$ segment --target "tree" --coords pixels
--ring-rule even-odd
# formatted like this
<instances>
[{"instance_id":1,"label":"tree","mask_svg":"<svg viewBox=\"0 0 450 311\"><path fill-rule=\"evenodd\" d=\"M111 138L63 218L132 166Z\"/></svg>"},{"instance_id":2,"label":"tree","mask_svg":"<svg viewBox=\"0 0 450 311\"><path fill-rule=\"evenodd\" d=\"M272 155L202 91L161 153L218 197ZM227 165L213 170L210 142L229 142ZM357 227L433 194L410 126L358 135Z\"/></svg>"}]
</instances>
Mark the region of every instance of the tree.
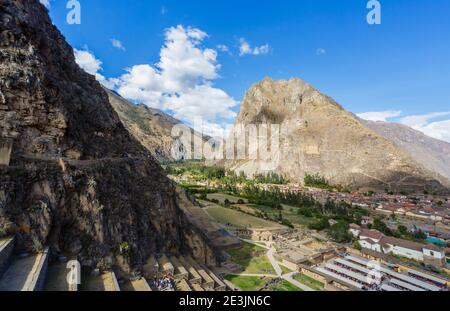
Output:
<instances>
[{"instance_id":1,"label":"tree","mask_svg":"<svg viewBox=\"0 0 450 311\"><path fill-rule=\"evenodd\" d=\"M398 232L402 235L406 235L408 234L408 230L406 226L400 225L398 228Z\"/></svg>"},{"instance_id":2,"label":"tree","mask_svg":"<svg viewBox=\"0 0 450 311\"><path fill-rule=\"evenodd\" d=\"M349 232L349 225L347 222L343 221L339 221L339 222L330 227L329 232L330 237L335 241L339 243L346 243L351 242L352 238L352 236Z\"/></svg>"},{"instance_id":3,"label":"tree","mask_svg":"<svg viewBox=\"0 0 450 311\"><path fill-rule=\"evenodd\" d=\"M380 218L376 218L374 221L373 228L374 229L379 231L386 235L391 236L393 236L393 232L392 231Z\"/></svg>"},{"instance_id":4,"label":"tree","mask_svg":"<svg viewBox=\"0 0 450 311\"><path fill-rule=\"evenodd\" d=\"M312 223L308 226L310 228L308 229L314 230L321 231L329 228L330 226L329 220L325 217L322 217L322 218Z\"/></svg>"}]
</instances>

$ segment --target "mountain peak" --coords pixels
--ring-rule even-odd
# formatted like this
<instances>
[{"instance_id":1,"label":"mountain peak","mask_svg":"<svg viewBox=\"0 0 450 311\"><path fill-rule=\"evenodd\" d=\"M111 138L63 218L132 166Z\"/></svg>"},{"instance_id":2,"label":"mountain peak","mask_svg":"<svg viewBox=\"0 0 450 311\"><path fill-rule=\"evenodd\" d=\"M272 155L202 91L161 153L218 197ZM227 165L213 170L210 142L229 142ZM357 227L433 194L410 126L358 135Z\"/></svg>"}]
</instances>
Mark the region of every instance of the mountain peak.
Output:
<instances>
[{"instance_id":1,"label":"mountain peak","mask_svg":"<svg viewBox=\"0 0 450 311\"><path fill-rule=\"evenodd\" d=\"M261 172L261 167L271 167L279 173L288 176L293 182L302 182L306 174L318 174L327 178L330 182L354 188L371 187L383 190L387 189L419 191L428 188L446 191L450 181L439 172L431 170L389 139L375 132L353 114L346 111L330 97L325 95L299 78L277 81L267 78L250 88L241 105L241 110L237 119L237 124L258 124L265 123L281 125L282 132L280 138L281 146L276 155L276 163L265 164L260 160L239 161L231 163L229 167L236 171L243 170L250 176Z\"/></svg>"}]
</instances>

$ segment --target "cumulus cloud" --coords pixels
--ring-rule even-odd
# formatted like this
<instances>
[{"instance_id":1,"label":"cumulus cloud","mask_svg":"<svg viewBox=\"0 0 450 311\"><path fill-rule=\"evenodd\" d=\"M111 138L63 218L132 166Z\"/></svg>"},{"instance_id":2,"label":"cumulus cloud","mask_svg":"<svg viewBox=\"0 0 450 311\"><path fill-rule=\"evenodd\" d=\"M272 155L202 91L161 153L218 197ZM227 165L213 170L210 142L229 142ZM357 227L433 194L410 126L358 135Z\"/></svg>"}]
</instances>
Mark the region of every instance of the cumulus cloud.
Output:
<instances>
[{"instance_id":1,"label":"cumulus cloud","mask_svg":"<svg viewBox=\"0 0 450 311\"><path fill-rule=\"evenodd\" d=\"M50 8L51 4L51 1L53 0L40 0L40 3L44 5L45 7Z\"/></svg>"},{"instance_id":2,"label":"cumulus cloud","mask_svg":"<svg viewBox=\"0 0 450 311\"><path fill-rule=\"evenodd\" d=\"M403 111L399 111L389 110L390 111L373 112L369 112L357 114L357 116L361 118L362 119L372 121L381 121L386 122L389 120L387 119L395 118L401 116L402 112Z\"/></svg>"},{"instance_id":3,"label":"cumulus cloud","mask_svg":"<svg viewBox=\"0 0 450 311\"><path fill-rule=\"evenodd\" d=\"M94 56L91 52L86 49L84 50L80 50L74 49L74 53L76 62L80 67L88 73L95 76L97 80L105 86L109 88L113 88L115 84L114 79L106 79L105 76L100 73L102 70L102 62Z\"/></svg>"},{"instance_id":4,"label":"cumulus cloud","mask_svg":"<svg viewBox=\"0 0 450 311\"><path fill-rule=\"evenodd\" d=\"M268 54L270 52L270 48L269 44L267 44L257 47L253 47L243 38L239 39L240 44L239 51L240 51L239 55L241 56L248 55L255 55L255 56Z\"/></svg>"},{"instance_id":5,"label":"cumulus cloud","mask_svg":"<svg viewBox=\"0 0 450 311\"><path fill-rule=\"evenodd\" d=\"M400 120L401 123L409 126L415 128L420 128L425 126L429 124L429 122L437 118L442 117L449 116L450 112L434 112L432 113L431 113L420 115L409 116L405 117Z\"/></svg>"},{"instance_id":6,"label":"cumulus cloud","mask_svg":"<svg viewBox=\"0 0 450 311\"><path fill-rule=\"evenodd\" d=\"M433 122L419 129L421 131L427 135L431 137L449 142L450 142L450 120L445 120L447 121Z\"/></svg>"},{"instance_id":7,"label":"cumulus cloud","mask_svg":"<svg viewBox=\"0 0 450 311\"><path fill-rule=\"evenodd\" d=\"M450 120L444 120L438 121L435 119L450 116L450 111L448 112L436 112L420 115L408 116L401 119L400 123L411 127L422 132L431 137L450 142Z\"/></svg>"},{"instance_id":8,"label":"cumulus cloud","mask_svg":"<svg viewBox=\"0 0 450 311\"><path fill-rule=\"evenodd\" d=\"M97 80L107 87L115 89L121 95L127 99L169 112L175 117L192 125L195 119L199 117L203 118L206 132L211 135L219 134L221 126L215 123L227 124L227 120L231 121L237 114L231 109L239 103L221 89L214 86L214 81L219 78L219 71L221 67L217 60L217 50L203 47L203 42L209 36L198 28L180 26L168 28L165 32L165 42L161 49L159 61L155 64L138 64L126 69L125 73L118 78L106 79L101 73L102 62L95 57L92 53L86 50L74 50L78 65L88 72L96 76Z\"/></svg>"},{"instance_id":9,"label":"cumulus cloud","mask_svg":"<svg viewBox=\"0 0 450 311\"><path fill-rule=\"evenodd\" d=\"M400 123L422 132L427 135L434 138L450 142L450 120L436 120L436 119L450 116L450 111L448 112L436 112L420 115L414 115L401 117L398 121ZM358 114L358 117L367 120L389 122L390 119L397 118L402 115L402 111L384 111L380 112L370 112Z\"/></svg>"},{"instance_id":10,"label":"cumulus cloud","mask_svg":"<svg viewBox=\"0 0 450 311\"><path fill-rule=\"evenodd\" d=\"M111 42L113 46L114 47L121 50L125 51L126 50L123 44L120 40L116 39L111 39Z\"/></svg>"}]
</instances>

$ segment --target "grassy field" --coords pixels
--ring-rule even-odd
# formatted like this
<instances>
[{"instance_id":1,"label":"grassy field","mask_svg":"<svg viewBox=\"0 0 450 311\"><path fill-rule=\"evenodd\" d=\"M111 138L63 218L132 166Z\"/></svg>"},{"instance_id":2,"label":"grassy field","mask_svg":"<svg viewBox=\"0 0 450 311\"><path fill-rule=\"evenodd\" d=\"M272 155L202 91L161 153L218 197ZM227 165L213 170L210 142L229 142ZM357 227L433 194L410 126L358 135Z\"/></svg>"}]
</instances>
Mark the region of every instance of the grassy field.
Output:
<instances>
[{"instance_id":1,"label":"grassy field","mask_svg":"<svg viewBox=\"0 0 450 311\"><path fill-rule=\"evenodd\" d=\"M279 265L281 269L283 274L286 274L292 272L294 271L290 269L283 265L279 264Z\"/></svg>"},{"instance_id":2,"label":"grassy field","mask_svg":"<svg viewBox=\"0 0 450 311\"><path fill-rule=\"evenodd\" d=\"M303 290L290 283L287 281L283 280L280 284L276 285L270 287L271 290L276 291L303 291Z\"/></svg>"},{"instance_id":3,"label":"grassy field","mask_svg":"<svg viewBox=\"0 0 450 311\"><path fill-rule=\"evenodd\" d=\"M317 291L319 291L323 290L325 285L321 282L314 279L304 274L298 274L293 277L296 281L297 281L304 284L309 287Z\"/></svg>"},{"instance_id":4,"label":"grassy field","mask_svg":"<svg viewBox=\"0 0 450 311\"><path fill-rule=\"evenodd\" d=\"M282 205L282 211L281 211L283 218L295 225L307 226L312 223L313 223L317 220L311 217L306 217L297 213L300 208L286 205ZM272 218L277 218L280 211L267 206L261 205L250 204L247 206L261 212L266 213Z\"/></svg>"},{"instance_id":5,"label":"grassy field","mask_svg":"<svg viewBox=\"0 0 450 311\"><path fill-rule=\"evenodd\" d=\"M207 213L218 222L224 225L229 225L240 228L245 228L249 227L254 228L268 228L281 226L279 224L262 219L233 210L217 206L217 207L208 208Z\"/></svg>"},{"instance_id":6,"label":"grassy field","mask_svg":"<svg viewBox=\"0 0 450 311\"><path fill-rule=\"evenodd\" d=\"M273 267L265 254L266 250L259 246L247 243L243 243L241 247L230 250L228 252L234 262L240 265L244 268L244 274L275 274Z\"/></svg>"},{"instance_id":7,"label":"grassy field","mask_svg":"<svg viewBox=\"0 0 450 311\"><path fill-rule=\"evenodd\" d=\"M226 280L231 282L234 285L243 291L257 291L261 289L265 284L271 280L270 278L254 277L248 277L240 276L228 275L224 277Z\"/></svg>"},{"instance_id":8,"label":"grassy field","mask_svg":"<svg viewBox=\"0 0 450 311\"><path fill-rule=\"evenodd\" d=\"M240 247L229 250L228 253L233 259L238 260L244 259L250 257L256 256L260 256L266 253L266 249L260 246L245 242L242 242L242 244Z\"/></svg>"},{"instance_id":9,"label":"grassy field","mask_svg":"<svg viewBox=\"0 0 450 311\"><path fill-rule=\"evenodd\" d=\"M264 256L250 258L241 260L242 261L236 262L237 263L245 268L244 274L275 274L275 271L268 258L264 254Z\"/></svg>"}]
</instances>

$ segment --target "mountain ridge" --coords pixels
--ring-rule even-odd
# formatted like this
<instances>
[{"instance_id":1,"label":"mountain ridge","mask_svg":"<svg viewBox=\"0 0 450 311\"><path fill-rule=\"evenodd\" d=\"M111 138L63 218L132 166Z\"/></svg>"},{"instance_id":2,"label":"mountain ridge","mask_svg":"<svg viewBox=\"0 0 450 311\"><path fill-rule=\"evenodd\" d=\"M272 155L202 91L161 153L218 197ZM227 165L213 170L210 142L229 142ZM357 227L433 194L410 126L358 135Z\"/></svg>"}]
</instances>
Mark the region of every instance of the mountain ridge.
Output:
<instances>
[{"instance_id":1,"label":"mountain ridge","mask_svg":"<svg viewBox=\"0 0 450 311\"><path fill-rule=\"evenodd\" d=\"M108 96L94 76L88 74L75 63L73 50L49 18L47 9L37 0L1 0L0 16L0 161L0 237L15 235L19 252L36 252L48 247L53 258L67 253L75 255L84 267L105 269L113 269L126 277L141 270L150 256L161 253L176 254L191 254L201 262L214 264L216 259L215 251L201 231L189 221L179 204L176 187L148 151L125 128L109 102Z\"/></svg>"},{"instance_id":2,"label":"mountain ridge","mask_svg":"<svg viewBox=\"0 0 450 311\"><path fill-rule=\"evenodd\" d=\"M264 167L276 166L275 170L299 183L306 174L321 174L333 183L349 186L353 188L370 187L381 189L408 190L423 191L423 188L429 188L435 191L448 191L449 181L441 175L430 171L421 164L416 162L406 151L397 147L394 143L365 126L361 121L331 98L299 78L277 81L267 78L252 86L246 94L241 106L241 110L236 121L237 124L280 124L284 129L281 138L281 147L275 158L275 163L266 163L260 160L232 161L228 163L227 167L237 172L241 170L250 175L264 171ZM379 168L383 168L383 173L378 172Z\"/></svg>"}]
</instances>

